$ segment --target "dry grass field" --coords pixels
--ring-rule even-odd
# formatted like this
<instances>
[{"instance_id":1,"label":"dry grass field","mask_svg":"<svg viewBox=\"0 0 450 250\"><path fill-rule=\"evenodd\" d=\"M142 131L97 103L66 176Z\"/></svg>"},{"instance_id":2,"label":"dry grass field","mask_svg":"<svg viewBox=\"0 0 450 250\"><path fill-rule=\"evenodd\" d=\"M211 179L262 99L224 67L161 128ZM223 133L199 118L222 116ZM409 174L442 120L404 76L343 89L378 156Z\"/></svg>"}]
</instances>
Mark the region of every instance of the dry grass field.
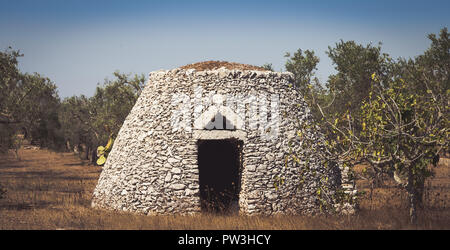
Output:
<instances>
[{"instance_id":1,"label":"dry grass field","mask_svg":"<svg viewBox=\"0 0 450 250\"><path fill-rule=\"evenodd\" d=\"M58 153L42 150L22 149L19 153L21 160L17 160L13 154L0 156L0 182L7 190L5 198L0 201L0 229L156 229L160 230L171 229L198 229L202 230L217 229L265 229L270 230L289 229L450 229L450 159L442 159L435 171L437 175L426 184L424 207L420 212L420 218L418 226L411 226L408 221L406 194L389 181L383 186L374 190L370 199L369 185L364 181L358 181L358 188L367 192L361 200L360 210L356 215L348 216L277 216L273 217L255 216L229 216L209 215L187 216L144 216L97 210L90 207L91 195L101 171L100 167L90 166L71 153Z\"/></svg>"}]
</instances>

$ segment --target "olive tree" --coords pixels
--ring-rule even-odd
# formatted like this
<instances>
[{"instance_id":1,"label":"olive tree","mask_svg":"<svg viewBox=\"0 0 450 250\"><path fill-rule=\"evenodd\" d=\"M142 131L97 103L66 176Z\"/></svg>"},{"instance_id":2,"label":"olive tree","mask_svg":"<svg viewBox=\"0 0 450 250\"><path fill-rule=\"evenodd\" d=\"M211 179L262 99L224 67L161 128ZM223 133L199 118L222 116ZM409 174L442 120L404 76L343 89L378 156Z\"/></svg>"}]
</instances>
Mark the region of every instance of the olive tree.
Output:
<instances>
[{"instance_id":1,"label":"olive tree","mask_svg":"<svg viewBox=\"0 0 450 250\"><path fill-rule=\"evenodd\" d=\"M61 110L59 117L63 127L64 135L68 149L70 150L74 147L79 147L84 154L82 157L95 162L97 146L106 144L110 138L115 136L118 132L131 109L134 105L142 90L146 78L142 75L132 75L115 72L113 80L105 79L104 84L97 86L94 96L88 98L84 95L67 98L63 101Z\"/></svg>"},{"instance_id":2,"label":"olive tree","mask_svg":"<svg viewBox=\"0 0 450 250\"><path fill-rule=\"evenodd\" d=\"M391 70L382 73L373 72L368 83L367 97L362 99L357 108L349 109L342 112L326 112L318 102L315 107L321 116L317 121L318 125L325 138L324 143L326 147L325 153L329 160L351 167L358 163L366 163L384 173L393 173L394 178L407 191L409 199L409 211L411 223L417 223L417 208L422 198L424 182L429 177L433 175L429 165L436 165L442 152L448 151L450 130L449 115L449 70L450 55L449 50L450 46L447 29L442 29L439 39L434 35L429 36L432 42L431 47L422 55L408 61L401 59L396 62L392 62Z\"/></svg>"},{"instance_id":3,"label":"olive tree","mask_svg":"<svg viewBox=\"0 0 450 250\"><path fill-rule=\"evenodd\" d=\"M10 48L4 52L0 52L0 151L4 152L8 149L12 147L16 148L20 147L20 138L19 133L27 139L38 143L42 146L55 146L62 140L58 132L60 126L58 119L59 99L56 86L51 80L36 73L32 74L24 74L19 71L18 66L18 59L21 55L19 51L15 51Z\"/></svg>"}]
</instances>

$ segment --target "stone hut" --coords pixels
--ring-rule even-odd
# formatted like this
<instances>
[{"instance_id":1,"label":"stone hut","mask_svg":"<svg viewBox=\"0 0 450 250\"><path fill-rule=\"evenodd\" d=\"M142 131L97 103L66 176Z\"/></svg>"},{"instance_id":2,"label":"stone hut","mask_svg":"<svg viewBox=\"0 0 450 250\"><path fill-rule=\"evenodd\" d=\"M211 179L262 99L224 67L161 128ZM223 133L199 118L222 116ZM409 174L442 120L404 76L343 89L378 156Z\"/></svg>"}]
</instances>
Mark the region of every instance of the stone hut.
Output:
<instances>
[{"instance_id":1,"label":"stone hut","mask_svg":"<svg viewBox=\"0 0 450 250\"><path fill-rule=\"evenodd\" d=\"M337 167L325 166L318 153L322 149L320 135L312 128L310 111L299 92L293 85L293 75L289 73L272 72L259 67L234 63L210 61L185 66L171 70L150 72L148 82L119 132L105 164L94 192L92 203L93 207L147 214L167 214L171 213L188 214L214 211L247 214L307 214L319 212L322 200L319 189L332 195L339 189L346 188L345 193L353 193L352 186ZM304 143L304 137L315 143Z\"/></svg>"}]
</instances>

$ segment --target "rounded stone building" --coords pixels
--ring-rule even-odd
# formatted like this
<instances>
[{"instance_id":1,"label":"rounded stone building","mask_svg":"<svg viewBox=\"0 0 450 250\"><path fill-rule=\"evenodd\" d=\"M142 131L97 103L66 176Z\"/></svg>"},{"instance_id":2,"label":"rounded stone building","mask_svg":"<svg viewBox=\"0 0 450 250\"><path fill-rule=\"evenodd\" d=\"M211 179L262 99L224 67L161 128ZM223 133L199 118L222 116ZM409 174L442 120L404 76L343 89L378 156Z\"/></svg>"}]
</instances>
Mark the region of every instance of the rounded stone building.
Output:
<instances>
[{"instance_id":1,"label":"rounded stone building","mask_svg":"<svg viewBox=\"0 0 450 250\"><path fill-rule=\"evenodd\" d=\"M148 214L162 214L175 213L188 214L213 211L236 212L243 214L288 214L311 213L319 211L322 202L319 190L327 190L331 195L344 186L348 189L353 186L344 185L340 168L325 166L317 153L321 148L319 134L311 128L311 113L301 95L293 85L293 74L273 72L254 66L232 63L211 61L186 66L167 71L150 72L148 82L119 132L93 194L92 207ZM304 144L302 140L306 137L318 145Z\"/></svg>"}]
</instances>

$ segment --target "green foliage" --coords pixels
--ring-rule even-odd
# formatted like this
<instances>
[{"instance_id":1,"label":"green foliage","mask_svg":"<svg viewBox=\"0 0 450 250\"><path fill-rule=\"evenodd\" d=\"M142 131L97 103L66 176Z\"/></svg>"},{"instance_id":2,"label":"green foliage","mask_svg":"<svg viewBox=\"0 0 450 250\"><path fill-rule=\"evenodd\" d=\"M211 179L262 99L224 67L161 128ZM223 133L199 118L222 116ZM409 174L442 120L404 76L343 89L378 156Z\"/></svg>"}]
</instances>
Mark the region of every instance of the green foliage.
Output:
<instances>
[{"instance_id":1,"label":"green foliage","mask_svg":"<svg viewBox=\"0 0 450 250\"><path fill-rule=\"evenodd\" d=\"M303 51L299 48L291 57L291 53L286 53L284 57L288 58L286 64L285 63L286 70L294 74L295 83L303 94L308 91L309 87L312 83L311 82L313 79L314 74L317 69L317 65L320 61L318 57L315 55L314 51L308 50Z\"/></svg>"},{"instance_id":2,"label":"green foliage","mask_svg":"<svg viewBox=\"0 0 450 250\"><path fill-rule=\"evenodd\" d=\"M273 179L273 184L274 188L278 191L279 187L283 185L284 185L285 181L285 178L283 177L281 177L277 175L277 177L276 175Z\"/></svg>"},{"instance_id":3,"label":"green foliage","mask_svg":"<svg viewBox=\"0 0 450 250\"><path fill-rule=\"evenodd\" d=\"M427 167L431 164L435 165L438 161L440 153L449 151L449 115L449 77L450 47L447 29L443 29L438 37L430 34L431 46L424 54L413 59L392 61L387 54L380 55L380 47L363 47L352 42L341 42L328 53L337 66L338 73L330 78L329 85L330 92L336 96L335 105L339 104L337 108L323 109L317 101L315 108L321 116L316 125L324 136L324 158L331 162L335 162L343 166L352 166L359 163L368 162L375 172L391 173L402 182L409 195L411 221L416 222L416 207L420 202L426 178L432 176L432 171Z\"/></svg>"},{"instance_id":4,"label":"green foliage","mask_svg":"<svg viewBox=\"0 0 450 250\"><path fill-rule=\"evenodd\" d=\"M263 68L267 70L274 71L274 69L272 63L265 63L265 64L261 66Z\"/></svg>"},{"instance_id":5,"label":"green foliage","mask_svg":"<svg viewBox=\"0 0 450 250\"><path fill-rule=\"evenodd\" d=\"M75 146L83 144L87 145L91 143L91 138L95 137L95 131L90 124L89 99L83 95L79 96L74 96L63 100L59 114L59 119L61 123L63 130L63 135L65 139L69 142L69 146L68 150L72 150L74 145Z\"/></svg>"},{"instance_id":6,"label":"green foliage","mask_svg":"<svg viewBox=\"0 0 450 250\"><path fill-rule=\"evenodd\" d=\"M14 51L10 49L4 52L0 52L0 68L1 72L0 77L0 134L2 139L0 139L0 149L3 153L8 149L14 147L15 143L14 137L19 133L23 134L26 138L43 146L53 146L57 147L63 141L57 131L60 127L57 117L60 101L56 90L56 86L47 78L43 77L36 73L32 74L23 74L17 69L18 57L22 56L18 51Z\"/></svg>"},{"instance_id":7,"label":"green foliage","mask_svg":"<svg viewBox=\"0 0 450 250\"><path fill-rule=\"evenodd\" d=\"M94 162L96 161L92 155L96 155L94 151L98 145L105 144L109 139L111 135L116 135L140 94L145 83L145 79L143 75L136 75L132 76L115 72L115 80L110 80L106 79L103 86L98 86L93 97L89 98L82 95L66 98L62 103L62 107L58 117L62 124L64 136L71 147L81 145L86 146L87 155L84 157L90 159Z\"/></svg>"},{"instance_id":8,"label":"green foliage","mask_svg":"<svg viewBox=\"0 0 450 250\"><path fill-rule=\"evenodd\" d=\"M315 75L315 71L320 60L315 54L314 51L310 50L303 51L299 49L291 56L290 52L285 54L288 59L285 65L286 70L294 74L295 83L298 88L306 101L312 109L312 113L314 117L320 119L321 115L318 109L314 108L318 105L323 106L321 107L327 106L328 103L332 103L334 96L331 95L329 90L324 88Z\"/></svg>"},{"instance_id":9,"label":"green foliage","mask_svg":"<svg viewBox=\"0 0 450 250\"><path fill-rule=\"evenodd\" d=\"M9 92L13 91L19 83L21 79L21 76L18 67L18 58L23 56L19 51L15 51L10 47L3 52L0 52L0 107L2 111L8 106L10 98L9 96ZM7 114L2 114L3 116Z\"/></svg>"},{"instance_id":10,"label":"green foliage","mask_svg":"<svg viewBox=\"0 0 450 250\"><path fill-rule=\"evenodd\" d=\"M386 54L381 52L381 43L375 47L370 44L364 46L353 41L345 41L342 40L333 47L329 47L327 53L335 66L335 68L338 73L330 76L327 85L330 91L334 96L333 111L341 114L348 110L355 114L361 103L368 95L368 91L370 87L371 80L371 76L374 72L380 77L385 77L391 66L391 58Z\"/></svg>"},{"instance_id":11,"label":"green foliage","mask_svg":"<svg viewBox=\"0 0 450 250\"><path fill-rule=\"evenodd\" d=\"M61 102L57 93L57 87L51 80L36 73L32 74L22 74L18 68L18 58L23 55L10 48L0 54L0 152L5 152L11 148L18 149L17 137L24 136L28 141L41 146L59 150L63 149L66 143L66 150L73 150L74 146L84 147L84 151L91 151L99 145L107 142L110 134L116 134L139 96L145 81L144 75L131 76L117 72L114 73L115 80L106 79L103 86L98 86L95 95L89 99L83 95L67 98ZM87 152L86 158L91 158Z\"/></svg>"},{"instance_id":12,"label":"green foliage","mask_svg":"<svg viewBox=\"0 0 450 250\"><path fill-rule=\"evenodd\" d=\"M58 114L60 106L60 100L57 94L57 87L50 79L43 77L36 73L32 75L26 74L24 76L24 84L23 89L26 93L21 103L17 105L17 119L21 121L23 128L25 128L30 140L35 141L41 146L45 147L58 148L63 144L63 139L60 133L61 126L58 119Z\"/></svg>"},{"instance_id":13,"label":"green foliage","mask_svg":"<svg viewBox=\"0 0 450 250\"><path fill-rule=\"evenodd\" d=\"M20 73L17 66L18 62L17 58L22 56L19 51L15 51L9 48L3 52L0 52L0 153L3 153L7 151L13 143L13 139L12 136L17 128L17 122L12 119L14 119L10 111L11 107L14 100L9 93L15 93L20 79Z\"/></svg>"},{"instance_id":14,"label":"green foliage","mask_svg":"<svg viewBox=\"0 0 450 250\"><path fill-rule=\"evenodd\" d=\"M425 91L419 91L420 86L406 81L400 76L396 76L391 80L385 82L381 81L374 75L368 101L364 101L361 109L362 119L362 130L358 137L358 142L359 157L364 158L373 165L380 166L389 172L395 172L397 177L404 180L400 180L410 195L411 217L412 222L416 222L416 208L422 198L422 190L426 178L432 176L432 172L426 166L437 163L436 159L442 151L448 151L448 146L450 126L448 118L449 109L448 105L440 106L444 103L448 103L448 95L434 95L432 90L427 87ZM430 87L433 83L425 79L424 85ZM443 101L438 99L445 97Z\"/></svg>"},{"instance_id":15,"label":"green foliage","mask_svg":"<svg viewBox=\"0 0 450 250\"><path fill-rule=\"evenodd\" d=\"M145 83L145 77L142 75L135 75L132 77L115 71L114 76L117 78L113 81L106 79L103 87L98 87L94 96L90 99L91 125L95 128L103 128L106 126L110 129L112 134L117 134L123 123L123 122L131 110L140 94ZM99 139L105 142L109 139L109 133L104 130L99 132Z\"/></svg>"}]
</instances>

